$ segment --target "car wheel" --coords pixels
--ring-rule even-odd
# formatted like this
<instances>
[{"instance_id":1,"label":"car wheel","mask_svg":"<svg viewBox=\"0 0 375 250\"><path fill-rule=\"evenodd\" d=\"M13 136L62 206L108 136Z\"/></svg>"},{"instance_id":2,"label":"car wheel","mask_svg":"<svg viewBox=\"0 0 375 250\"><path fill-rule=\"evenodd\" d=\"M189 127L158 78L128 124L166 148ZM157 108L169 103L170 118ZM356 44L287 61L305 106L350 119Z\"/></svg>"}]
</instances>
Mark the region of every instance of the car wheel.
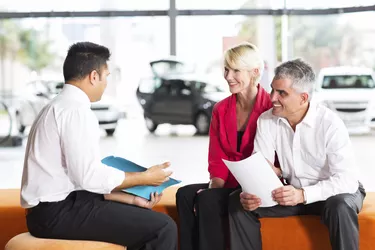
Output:
<instances>
[{"instance_id":1,"label":"car wheel","mask_svg":"<svg viewBox=\"0 0 375 250\"><path fill-rule=\"evenodd\" d=\"M197 130L197 133L201 135L207 135L209 131L210 122L210 118L209 117L206 113L201 112L199 113L198 113L195 120L195 124L194 124Z\"/></svg>"},{"instance_id":2,"label":"car wheel","mask_svg":"<svg viewBox=\"0 0 375 250\"><path fill-rule=\"evenodd\" d=\"M22 120L20 115L18 111L16 114L16 123L17 129L22 135L25 132L26 126L22 124Z\"/></svg>"},{"instance_id":3,"label":"car wheel","mask_svg":"<svg viewBox=\"0 0 375 250\"><path fill-rule=\"evenodd\" d=\"M108 137L109 136L113 136L113 135L115 131L115 129L107 129L105 130Z\"/></svg>"},{"instance_id":4,"label":"car wheel","mask_svg":"<svg viewBox=\"0 0 375 250\"><path fill-rule=\"evenodd\" d=\"M153 133L157 129L158 125L159 124L157 124L151 119L147 117L145 117L145 123L148 130Z\"/></svg>"}]
</instances>

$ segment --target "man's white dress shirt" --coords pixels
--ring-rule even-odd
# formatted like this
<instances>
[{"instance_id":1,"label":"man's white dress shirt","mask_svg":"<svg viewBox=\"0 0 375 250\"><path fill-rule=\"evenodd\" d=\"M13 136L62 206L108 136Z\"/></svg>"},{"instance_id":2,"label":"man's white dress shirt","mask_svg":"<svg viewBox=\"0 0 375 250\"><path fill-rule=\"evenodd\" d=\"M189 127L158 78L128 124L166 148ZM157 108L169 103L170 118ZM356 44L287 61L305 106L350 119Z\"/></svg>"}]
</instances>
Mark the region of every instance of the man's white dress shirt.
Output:
<instances>
[{"instance_id":1,"label":"man's white dress shirt","mask_svg":"<svg viewBox=\"0 0 375 250\"><path fill-rule=\"evenodd\" d=\"M105 194L110 193L114 188L122 183L125 176L124 172L102 164L99 146L100 132L97 118L90 108L91 104L87 95L81 89L66 83L61 93L42 109L34 122L29 135L25 155L21 191L21 205L25 208L35 207L40 202L54 202L64 200L72 191L85 190L96 193Z\"/></svg>"},{"instance_id":2,"label":"man's white dress shirt","mask_svg":"<svg viewBox=\"0 0 375 250\"><path fill-rule=\"evenodd\" d=\"M359 189L357 167L354 160L353 152L349 136L346 128L343 122L335 113L324 106L311 102L308 111L303 119L296 127L295 132L285 118L281 118L273 115L271 109L263 113L259 118L257 124L257 131L254 144L254 152L260 152L269 160L273 162L276 150L281 167L283 176L291 185L297 188L304 188L306 203L311 203L319 201L323 201L332 196L343 193L354 193Z\"/></svg>"}]
</instances>

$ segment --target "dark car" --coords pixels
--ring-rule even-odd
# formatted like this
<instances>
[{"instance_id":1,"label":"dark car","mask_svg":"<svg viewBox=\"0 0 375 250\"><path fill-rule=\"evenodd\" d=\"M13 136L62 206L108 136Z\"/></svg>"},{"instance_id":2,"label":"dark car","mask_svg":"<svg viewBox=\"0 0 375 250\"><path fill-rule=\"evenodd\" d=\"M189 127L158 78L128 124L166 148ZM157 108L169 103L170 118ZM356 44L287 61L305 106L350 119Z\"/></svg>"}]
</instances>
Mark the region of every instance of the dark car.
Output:
<instances>
[{"instance_id":1,"label":"dark car","mask_svg":"<svg viewBox=\"0 0 375 250\"><path fill-rule=\"evenodd\" d=\"M206 77L201 76L195 73L190 73L176 72L175 68L169 72L164 70L162 74L154 72L156 64L162 63L164 68L170 63L174 65L179 65L180 69L184 68L174 60L160 60L151 63L154 73L153 77L142 79L137 90L137 98L143 109L146 126L150 132L154 132L157 128L159 124L167 123L172 124L191 124L195 126L198 134L208 134L213 106L219 101L225 98L229 94Z\"/></svg>"}]
</instances>

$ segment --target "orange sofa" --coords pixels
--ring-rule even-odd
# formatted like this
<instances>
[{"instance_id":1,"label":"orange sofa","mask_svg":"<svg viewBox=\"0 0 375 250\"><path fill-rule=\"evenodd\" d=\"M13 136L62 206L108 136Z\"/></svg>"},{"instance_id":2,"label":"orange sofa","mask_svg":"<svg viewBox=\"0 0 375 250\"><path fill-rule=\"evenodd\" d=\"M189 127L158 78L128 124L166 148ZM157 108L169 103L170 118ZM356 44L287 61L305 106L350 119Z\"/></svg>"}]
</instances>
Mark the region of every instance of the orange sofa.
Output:
<instances>
[{"instance_id":1,"label":"orange sofa","mask_svg":"<svg viewBox=\"0 0 375 250\"><path fill-rule=\"evenodd\" d=\"M267 218L261 219L262 227L263 250L288 250L292 249L305 250L330 250L328 232L325 226L320 223L319 217L315 216L302 216L300 217L274 218ZM19 234L27 231L25 220L25 210L19 206L19 190L8 189L10 190L0 190L0 250L2 250L8 241L13 237ZM368 193L364 203L363 209L359 215L360 233L360 250L375 250L375 193ZM175 204L175 194L178 187L171 187L166 190L160 203L153 210L169 214L178 224L178 216Z\"/></svg>"}]
</instances>

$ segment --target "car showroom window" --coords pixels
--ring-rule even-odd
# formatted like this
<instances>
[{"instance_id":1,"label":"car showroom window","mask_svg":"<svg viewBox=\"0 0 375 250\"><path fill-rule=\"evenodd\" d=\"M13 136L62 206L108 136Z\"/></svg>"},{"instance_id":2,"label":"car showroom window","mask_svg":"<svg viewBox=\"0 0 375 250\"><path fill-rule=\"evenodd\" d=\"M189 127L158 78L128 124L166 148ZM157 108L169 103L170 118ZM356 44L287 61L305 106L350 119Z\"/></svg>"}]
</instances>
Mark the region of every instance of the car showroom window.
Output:
<instances>
[{"instance_id":1,"label":"car showroom window","mask_svg":"<svg viewBox=\"0 0 375 250\"><path fill-rule=\"evenodd\" d=\"M326 89L349 88L375 88L374 78L370 75L332 75L330 76L325 76L323 80L323 83L322 88Z\"/></svg>"}]
</instances>

